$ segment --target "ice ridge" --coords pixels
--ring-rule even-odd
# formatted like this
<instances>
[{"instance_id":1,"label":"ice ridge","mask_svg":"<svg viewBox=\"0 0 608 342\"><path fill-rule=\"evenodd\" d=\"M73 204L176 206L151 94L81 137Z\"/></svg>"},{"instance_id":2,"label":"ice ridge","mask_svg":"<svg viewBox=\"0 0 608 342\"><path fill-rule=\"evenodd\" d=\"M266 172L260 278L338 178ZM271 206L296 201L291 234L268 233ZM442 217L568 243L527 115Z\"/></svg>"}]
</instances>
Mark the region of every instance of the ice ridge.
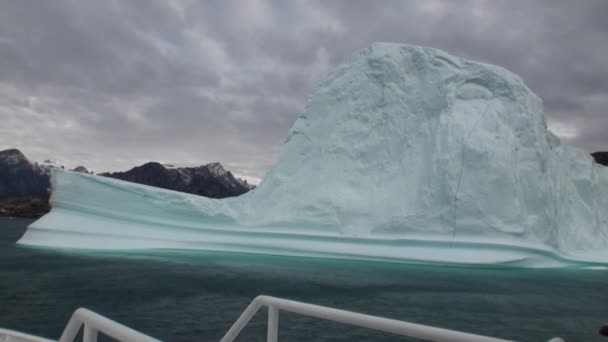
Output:
<instances>
[{"instance_id":1,"label":"ice ridge","mask_svg":"<svg viewBox=\"0 0 608 342\"><path fill-rule=\"evenodd\" d=\"M303 111L287 135L279 160L256 189L237 198L219 200L207 199L84 174L53 170L52 212L31 225L19 243L55 247L107 249L174 248L438 264L555 267L608 264L608 168L595 164L587 153L563 144L547 129L541 100L514 74L499 67L458 58L436 49L399 44L377 43L356 52L318 83Z\"/></svg>"}]
</instances>

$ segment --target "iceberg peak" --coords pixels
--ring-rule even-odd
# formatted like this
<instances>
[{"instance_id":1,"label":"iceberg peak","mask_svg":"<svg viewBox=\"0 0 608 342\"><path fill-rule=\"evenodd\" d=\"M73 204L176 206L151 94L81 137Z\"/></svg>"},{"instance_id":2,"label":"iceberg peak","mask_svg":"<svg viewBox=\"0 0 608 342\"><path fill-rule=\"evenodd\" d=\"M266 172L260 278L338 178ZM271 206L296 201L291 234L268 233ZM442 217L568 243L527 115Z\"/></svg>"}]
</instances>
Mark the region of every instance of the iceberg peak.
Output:
<instances>
[{"instance_id":1,"label":"iceberg peak","mask_svg":"<svg viewBox=\"0 0 608 342\"><path fill-rule=\"evenodd\" d=\"M302 113L288 133L279 160L256 189L240 197L219 201L190 197L99 179L93 176L54 172L53 212L31 226L21 243L84 248L181 248L427 263L474 265L484 264L541 267L608 263L608 191L608 169L596 167L590 155L563 144L547 129L541 100L516 75L500 67L462 59L436 49L403 44L377 43L354 53L317 84ZM85 190L114 196L82 199ZM104 229L95 229L95 222L103 222ZM121 206L122 201L132 203L128 209Z\"/></svg>"}]
</instances>

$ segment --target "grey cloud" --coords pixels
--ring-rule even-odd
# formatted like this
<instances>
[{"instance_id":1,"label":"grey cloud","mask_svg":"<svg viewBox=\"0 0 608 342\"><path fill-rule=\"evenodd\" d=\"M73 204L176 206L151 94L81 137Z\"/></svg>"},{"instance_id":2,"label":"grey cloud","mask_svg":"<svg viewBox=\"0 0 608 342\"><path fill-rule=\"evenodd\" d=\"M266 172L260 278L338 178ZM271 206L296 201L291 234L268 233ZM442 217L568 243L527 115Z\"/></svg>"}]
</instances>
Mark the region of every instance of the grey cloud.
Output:
<instances>
[{"instance_id":1,"label":"grey cloud","mask_svg":"<svg viewBox=\"0 0 608 342\"><path fill-rule=\"evenodd\" d=\"M169 11L163 16L151 0L145 7L130 3L91 3L59 1L37 2L39 1L4 1L0 15L0 35L10 41L7 54L18 56L19 64L15 66L6 61L0 65L3 74L14 75L12 82L23 82L31 86L46 84L77 87L121 95L131 92L145 92L178 84L215 86L220 78L210 70L206 70L204 65L191 65L177 58L170 58L154 44L154 39L160 40L178 36L183 27L175 20L163 26L161 18L167 18ZM159 27L166 28L164 38L159 31Z\"/></svg>"}]
</instances>

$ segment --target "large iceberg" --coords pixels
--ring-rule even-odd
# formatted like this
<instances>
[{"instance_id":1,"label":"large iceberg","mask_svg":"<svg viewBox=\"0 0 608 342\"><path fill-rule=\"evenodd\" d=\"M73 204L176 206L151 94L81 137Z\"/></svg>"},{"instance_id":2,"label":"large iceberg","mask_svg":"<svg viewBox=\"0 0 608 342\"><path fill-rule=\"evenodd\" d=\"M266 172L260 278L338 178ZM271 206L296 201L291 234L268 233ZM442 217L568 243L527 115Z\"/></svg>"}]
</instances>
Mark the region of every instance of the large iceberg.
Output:
<instances>
[{"instance_id":1,"label":"large iceberg","mask_svg":"<svg viewBox=\"0 0 608 342\"><path fill-rule=\"evenodd\" d=\"M214 200L85 174L53 170L52 212L30 225L20 244L72 248L129 250L154 248L207 250L434 264L552 267L608 264L608 168L595 164L587 153L562 144L547 128L540 99L517 76L502 68L458 58L436 49L399 44L377 43L352 55L318 83L305 108L289 132L278 161L257 189L236 198Z\"/></svg>"}]
</instances>

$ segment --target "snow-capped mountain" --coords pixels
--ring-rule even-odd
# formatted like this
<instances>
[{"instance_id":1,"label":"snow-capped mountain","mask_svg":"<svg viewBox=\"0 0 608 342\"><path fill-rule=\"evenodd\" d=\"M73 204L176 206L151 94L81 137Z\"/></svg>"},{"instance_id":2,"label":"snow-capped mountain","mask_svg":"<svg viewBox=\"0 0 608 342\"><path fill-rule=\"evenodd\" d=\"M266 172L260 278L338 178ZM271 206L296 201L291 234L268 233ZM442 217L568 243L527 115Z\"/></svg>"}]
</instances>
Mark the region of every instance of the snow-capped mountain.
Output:
<instances>
[{"instance_id":1,"label":"snow-capped mountain","mask_svg":"<svg viewBox=\"0 0 608 342\"><path fill-rule=\"evenodd\" d=\"M58 162L57 161L46 159L48 160L45 160L41 163L36 163L40 168L42 170L48 174L50 174L52 168L53 169L65 169L65 167Z\"/></svg>"},{"instance_id":2,"label":"snow-capped mountain","mask_svg":"<svg viewBox=\"0 0 608 342\"><path fill-rule=\"evenodd\" d=\"M216 198L221 198L237 196L247 192L255 187L236 177L219 163L212 163L196 167L178 167L151 162L125 172L105 173L100 175L162 188ZM61 163L51 160L45 160L41 163L31 162L17 149L0 150L0 198L7 198L27 196L46 197L50 194L50 174L52 169L67 169ZM76 172L91 173L85 166L78 166L70 171Z\"/></svg>"},{"instance_id":3,"label":"snow-capped mountain","mask_svg":"<svg viewBox=\"0 0 608 342\"><path fill-rule=\"evenodd\" d=\"M167 189L195 194L213 198L221 198L237 196L246 193L254 187L243 180L234 176L231 172L226 170L220 163L212 163L195 167L176 167L172 165L153 162L149 162L125 172L105 173L99 175L123 180Z\"/></svg>"}]
</instances>

